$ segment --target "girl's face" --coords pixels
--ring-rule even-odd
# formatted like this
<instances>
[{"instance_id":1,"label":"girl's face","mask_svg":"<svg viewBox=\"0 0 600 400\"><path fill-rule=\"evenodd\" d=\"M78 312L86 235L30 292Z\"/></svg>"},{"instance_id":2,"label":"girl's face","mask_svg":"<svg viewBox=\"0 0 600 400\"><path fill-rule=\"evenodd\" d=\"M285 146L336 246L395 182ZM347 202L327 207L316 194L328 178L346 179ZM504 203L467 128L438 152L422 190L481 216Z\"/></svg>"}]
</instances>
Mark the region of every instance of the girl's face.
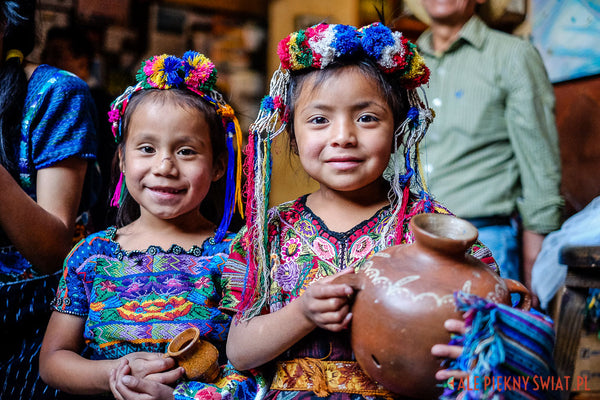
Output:
<instances>
[{"instance_id":1,"label":"girl's face","mask_svg":"<svg viewBox=\"0 0 600 400\"><path fill-rule=\"evenodd\" d=\"M224 166L222 160L213 160L209 128L203 113L195 109L182 107L167 101L158 101L150 99L139 104L131 117L124 148L120 153L120 165L125 177L128 191L140 206L141 218L152 216L160 219L167 220L199 213L199 206L207 194L212 182L218 180L224 174Z\"/></svg>"},{"instance_id":2,"label":"girl's face","mask_svg":"<svg viewBox=\"0 0 600 400\"><path fill-rule=\"evenodd\" d=\"M302 166L308 174L326 188L336 191L347 192L360 190L380 180L390 158L392 149L394 126L392 110L380 92L378 84L355 67L345 67L325 80L318 88L313 85L314 78L308 78L303 85L296 103L294 118L295 141Z\"/></svg>"}]
</instances>

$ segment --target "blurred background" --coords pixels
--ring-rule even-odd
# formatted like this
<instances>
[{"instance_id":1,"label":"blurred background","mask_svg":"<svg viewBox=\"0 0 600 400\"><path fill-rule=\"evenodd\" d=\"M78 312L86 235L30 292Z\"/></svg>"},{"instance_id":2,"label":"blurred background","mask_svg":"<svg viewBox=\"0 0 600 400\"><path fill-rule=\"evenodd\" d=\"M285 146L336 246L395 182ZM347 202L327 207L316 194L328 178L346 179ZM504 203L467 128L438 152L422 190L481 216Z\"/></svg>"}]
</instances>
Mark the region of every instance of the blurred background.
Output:
<instances>
[{"instance_id":1,"label":"blurred background","mask_svg":"<svg viewBox=\"0 0 600 400\"><path fill-rule=\"evenodd\" d=\"M111 100L131 84L142 60L151 55L165 53L180 55L187 49L197 50L211 58L218 68L220 89L237 111L244 132L256 115L261 99L267 91L271 74L277 68L276 47L278 42L290 32L320 22L362 25L379 20L382 10L387 25L400 30L413 41L428 27L412 15L402 0L39 0L39 45L31 57L34 62L44 62L74 72L88 82L93 91L103 120ZM600 0L511 0L510 5L494 27L529 39L535 44L545 61L557 98L557 121L560 137L563 178L562 191L566 201L565 218L579 211L600 193L600 180L596 174L600 167L600 43ZM277 204L309 191L314 185L293 160L288 162L286 140L278 140L276 150L271 203Z\"/></svg>"}]
</instances>

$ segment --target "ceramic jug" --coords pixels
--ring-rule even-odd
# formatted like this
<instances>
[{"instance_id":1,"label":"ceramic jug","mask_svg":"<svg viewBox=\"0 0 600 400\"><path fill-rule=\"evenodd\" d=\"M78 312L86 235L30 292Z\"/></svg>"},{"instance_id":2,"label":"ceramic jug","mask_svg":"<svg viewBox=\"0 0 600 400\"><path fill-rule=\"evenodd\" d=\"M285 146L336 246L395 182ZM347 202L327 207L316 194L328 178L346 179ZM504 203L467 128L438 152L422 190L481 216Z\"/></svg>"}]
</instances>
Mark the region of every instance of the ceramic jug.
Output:
<instances>
[{"instance_id":1,"label":"ceramic jug","mask_svg":"<svg viewBox=\"0 0 600 400\"><path fill-rule=\"evenodd\" d=\"M218 351L216 347L209 342L200 338L200 331L194 326L183 331L174 338L169 344L165 355L174 358L179 366L183 367L185 371L185 377L189 380L195 380L207 383L215 381L219 374L218 355Z\"/></svg>"},{"instance_id":2,"label":"ceramic jug","mask_svg":"<svg viewBox=\"0 0 600 400\"><path fill-rule=\"evenodd\" d=\"M510 304L511 293L519 293L521 300L518 307L529 309L531 298L526 288L517 281L502 278L484 263L466 252L477 239L477 229L467 221L453 216L440 214L418 214L409 222L415 238L415 243L393 246L373 255L356 274L344 275L337 279L350 284L357 290L352 307L351 336L352 347L359 364L368 375L392 392L408 397L422 399L436 399L442 392L434 373L440 369L441 360L431 355L431 347L435 344L447 344L451 338L443 324L448 318L462 319L454 304L454 292L460 290L480 296L494 302Z\"/></svg>"}]
</instances>

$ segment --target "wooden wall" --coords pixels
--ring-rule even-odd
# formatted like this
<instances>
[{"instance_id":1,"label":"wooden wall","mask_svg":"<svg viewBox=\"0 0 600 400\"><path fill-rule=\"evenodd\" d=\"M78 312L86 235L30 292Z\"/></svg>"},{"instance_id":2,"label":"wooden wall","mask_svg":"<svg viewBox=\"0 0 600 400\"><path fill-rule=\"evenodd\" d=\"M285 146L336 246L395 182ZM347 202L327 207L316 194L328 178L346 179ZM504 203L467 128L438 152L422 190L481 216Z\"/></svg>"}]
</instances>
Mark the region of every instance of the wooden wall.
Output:
<instances>
[{"instance_id":1,"label":"wooden wall","mask_svg":"<svg viewBox=\"0 0 600 400\"><path fill-rule=\"evenodd\" d=\"M565 218L585 207L591 200L600 195L600 76L555 84L556 106L556 119L561 149L562 179L561 191L565 199Z\"/></svg>"}]
</instances>

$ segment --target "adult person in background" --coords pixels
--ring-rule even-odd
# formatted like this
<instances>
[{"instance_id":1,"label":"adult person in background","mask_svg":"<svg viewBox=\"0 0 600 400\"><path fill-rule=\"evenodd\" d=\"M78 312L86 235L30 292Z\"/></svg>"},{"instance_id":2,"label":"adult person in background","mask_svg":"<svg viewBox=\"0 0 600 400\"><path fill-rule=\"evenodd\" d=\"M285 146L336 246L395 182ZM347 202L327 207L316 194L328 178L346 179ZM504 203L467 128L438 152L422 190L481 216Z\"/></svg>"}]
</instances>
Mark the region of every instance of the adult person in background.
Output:
<instances>
[{"instance_id":1,"label":"adult person in background","mask_svg":"<svg viewBox=\"0 0 600 400\"><path fill-rule=\"evenodd\" d=\"M41 62L73 73L85 81L88 85L97 110L98 120L97 132L98 136L98 164L101 172L102 182L97 202L90 210L92 218L94 231L101 230L114 223L116 211L109 206L109 195L112 164L116 150L116 146L107 117L113 97L104 89L92 73L94 58L94 51L93 44L84 28L76 25L72 25L63 27L55 26L48 30L41 55Z\"/></svg>"},{"instance_id":2,"label":"adult person in background","mask_svg":"<svg viewBox=\"0 0 600 400\"><path fill-rule=\"evenodd\" d=\"M93 188L85 185L94 170L88 166L96 159L96 135L94 127L94 109L88 87L82 80L69 73L47 65L31 64L25 57L33 50L35 39L35 0L3 0L0 4L0 186L0 317L0 336L4 340L0 350L0 398L13 400L24 399L43 399L53 393L38 379L38 363L37 356L50 313L49 304L55 293L63 260L73 244L75 233L84 234L85 218L77 218L93 199Z\"/></svg>"},{"instance_id":3,"label":"adult person in background","mask_svg":"<svg viewBox=\"0 0 600 400\"><path fill-rule=\"evenodd\" d=\"M501 12L508 3L504 0L414 0L406 2L410 9L431 25L416 42L432 73L429 86L425 90L437 117L420 149L427 184L431 193L456 214L471 221L479 230L479 239L490 248L499 265L502 276L520 280L531 290L531 269L540 250L544 235L560 227L562 201L559 191L561 173L558 140L554 116L554 93L542 61L536 49L526 40L489 28L481 17Z\"/></svg>"}]
</instances>

